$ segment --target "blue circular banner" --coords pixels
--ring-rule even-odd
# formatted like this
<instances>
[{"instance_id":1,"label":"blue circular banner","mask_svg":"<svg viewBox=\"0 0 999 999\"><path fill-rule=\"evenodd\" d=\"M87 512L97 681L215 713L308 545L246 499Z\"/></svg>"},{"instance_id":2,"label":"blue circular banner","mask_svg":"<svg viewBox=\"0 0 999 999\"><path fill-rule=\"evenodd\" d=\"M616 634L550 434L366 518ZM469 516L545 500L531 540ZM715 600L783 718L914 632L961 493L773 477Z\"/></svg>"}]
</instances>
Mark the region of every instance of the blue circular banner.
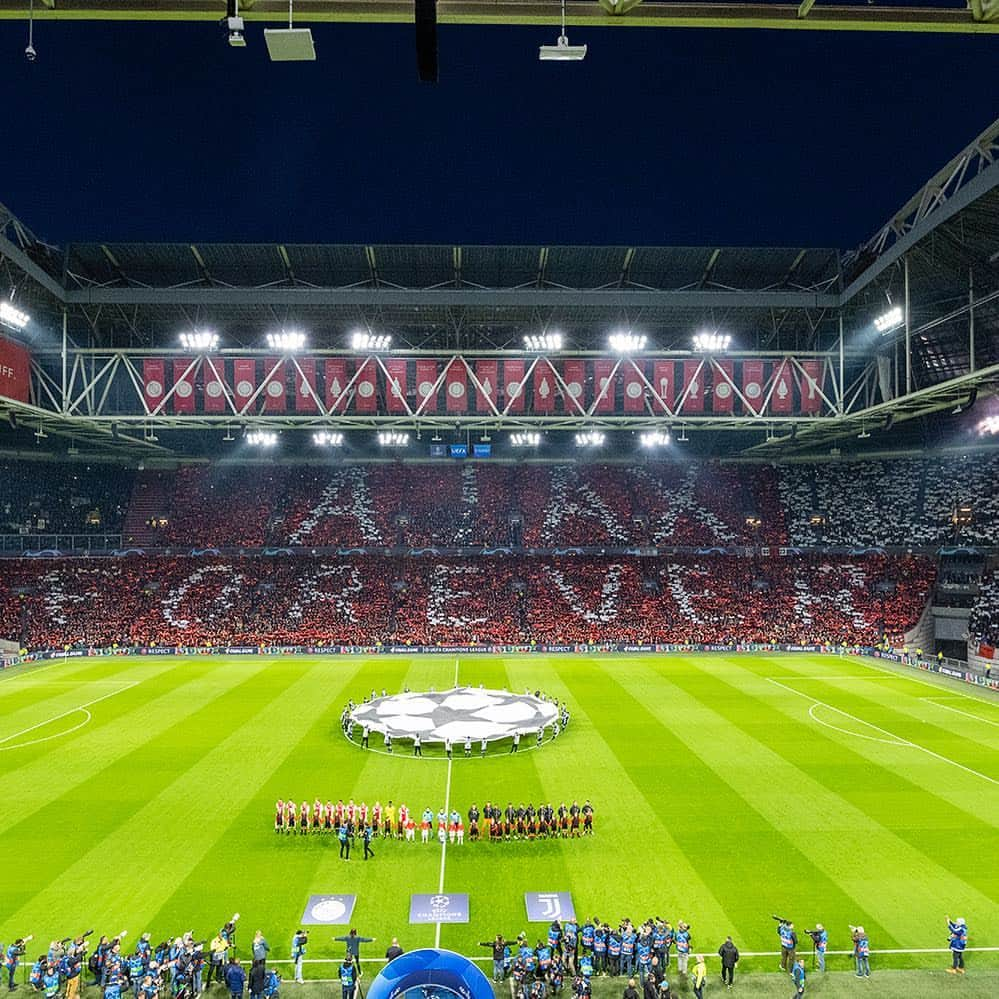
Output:
<instances>
[{"instance_id":1,"label":"blue circular banner","mask_svg":"<svg viewBox=\"0 0 999 999\"><path fill-rule=\"evenodd\" d=\"M436 996L458 996L462 999L493 999L493 988L487 977L473 962L461 955L445 950L426 948L404 954L389 963L372 982L365 999L401 999L415 989L421 998L432 999Z\"/></svg>"}]
</instances>

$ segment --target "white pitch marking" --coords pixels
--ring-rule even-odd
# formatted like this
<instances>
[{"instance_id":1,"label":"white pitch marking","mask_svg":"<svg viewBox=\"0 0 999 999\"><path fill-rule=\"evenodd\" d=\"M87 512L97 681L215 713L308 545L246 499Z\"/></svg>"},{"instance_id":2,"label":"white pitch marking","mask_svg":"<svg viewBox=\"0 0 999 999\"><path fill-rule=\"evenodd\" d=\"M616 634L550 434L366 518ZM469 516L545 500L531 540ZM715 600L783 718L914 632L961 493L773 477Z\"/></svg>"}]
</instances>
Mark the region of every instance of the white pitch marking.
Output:
<instances>
[{"instance_id":1,"label":"white pitch marking","mask_svg":"<svg viewBox=\"0 0 999 999\"><path fill-rule=\"evenodd\" d=\"M952 696L956 696L979 703L993 704L996 703L985 698L973 696L956 689L947 684L936 684L924 679L918 675L910 675L917 667L908 667L909 673L897 672L891 669L868 662L863 657L853 657L852 661L869 669L875 670L888 675L918 683L939 691L950 691ZM942 674L932 674L940 676Z\"/></svg>"},{"instance_id":2,"label":"white pitch marking","mask_svg":"<svg viewBox=\"0 0 999 999\"><path fill-rule=\"evenodd\" d=\"M17 673L6 677L0 678L0 682L10 682L22 678L29 678L34 676L41 672L56 667L54 666L65 665L65 661L61 660L45 666Z\"/></svg>"},{"instance_id":3,"label":"white pitch marking","mask_svg":"<svg viewBox=\"0 0 999 999\"><path fill-rule=\"evenodd\" d=\"M938 699L930 697L920 698L941 708L963 716L995 727L999 727L999 723L982 717L978 715L958 709L942 703Z\"/></svg>"},{"instance_id":4,"label":"white pitch marking","mask_svg":"<svg viewBox=\"0 0 999 999\"><path fill-rule=\"evenodd\" d=\"M999 781L989 776L974 770L936 752L909 740L904 739L886 730L815 698L812 696L796 690L779 681L771 679L768 681L786 690L810 701L815 705L821 705L839 713L859 723L880 732L902 746L913 748L993 784L999 785ZM858 733L848 733L854 736Z\"/></svg>"},{"instance_id":5,"label":"white pitch marking","mask_svg":"<svg viewBox=\"0 0 999 999\"><path fill-rule=\"evenodd\" d=\"M68 710L60 714L47 719L18 732L0 739L0 751L22 748L43 742L72 733L82 727L93 718L86 709L93 705L132 688L142 681L134 681L118 690L109 693ZM51 723L73 714L82 710L87 716L86 720L78 725L62 733L36 740L11 746L4 746L3 744Z\"/></svg>"},{"instance_id":6,"label":"white pitch marking","mask_svg":"<svg viewBox=\"0 0 999 999\"><path fill-rule=\"evenodd\" d=\"M443 894L444 888L446 855L448 838L446 829L444 839L442 843L438 888L438 894ZM452 759L448 759L445 795L445 805L444 809L446 820L449 825L450 809L449 805L452 776ZM435 931L435 948L440 948L441 928L441 923L437 921ZM457 656L455 662L454 689L458 688L459 660Z\"/></svg>"},{"instance_id":7,"label":"white pitch marking","mask_svg":"<svg viewBox=\"0 0 999 999\"><path fill-rule=\"evenodd\" d=\"M841 728L823 720L814 714L815 709L822 706L829 707L828 705L824 705L820 702L815 702L810 707L808 712L810 717L818 723L833 730L847 735L885 744L900 746L904 746L907 744L893 739L886 739L873 736L869 736L856 732ZM832 708L840 714L846 714L838 709ZM869 723L864 722L865 725Z\"/></svg>"},{"instance_id":8,"label":"white pitch marking","mask_svg":"<svg viewBox=\"0 0 999 999\"><path fill-rule=\"evenodd\" d=\"M862 676L823 676L799 675L791 677L785 677L785 679L791 679L795 681L803 680L816 681L866 681L887 679L891 678L898 679L912 679L907 677L901 677L892 675L886 676L868 677ZM765 679L777 681L779 678L768 677Z\"/></svg>"}]
</instances>

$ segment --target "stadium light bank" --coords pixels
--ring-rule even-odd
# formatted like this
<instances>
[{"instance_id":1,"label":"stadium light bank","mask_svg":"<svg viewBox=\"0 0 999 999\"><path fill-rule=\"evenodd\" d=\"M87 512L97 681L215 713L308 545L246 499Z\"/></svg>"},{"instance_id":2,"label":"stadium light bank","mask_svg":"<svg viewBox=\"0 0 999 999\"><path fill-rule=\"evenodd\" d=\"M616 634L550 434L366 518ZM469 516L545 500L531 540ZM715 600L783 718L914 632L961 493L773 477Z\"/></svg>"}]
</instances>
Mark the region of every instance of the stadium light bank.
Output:
<instances>
[{"instance_id":1,"label":"stadium light bank","mask_svg":"<svg viewBox=\"0 0 999 999\"><path fill-rule=\"evenodd\" d=\"M587 51L587 45L571 45L566 34L566 2L562 0L561 7L561 30L556 45L540 45L539 56L540 61L581 61L585 58Z\"/></svg>"},{"instance_id":2,"label":"stadium light bank","mask_svg":"<svg viewBox=\"0 0 999 999\"><path fill-rule=\"evenodd\" d=\"M541 443L541 434L538 432L532 432L520 432L511 434L510 439L511 446L515 448L521 448L538 447Z\"/></svg>"},{"instance_id":3,"label":"stadium light bank","mask_svg":"<svg viewBox=\"0 0 999 999\"><path fill-rule=\"evenodd\" d=\"M268 333L266 337L267 345L270 349L278 350L287 353L301 351L306 345L306 336L303 332L291 330L282 330L275 333Z\"/></svg>"},{"instance_id":4,"label":"stadium light bank","mask_svg":"<svg viewBox=\"0 0 999 999\"><path fill-rule=\"evenodd\" d=\"M563 350L564 339L560 332L551 332L553 333L535 334L528 334L523 337L524 349L528 351L537 352L549 352Z\"/></svg>"},{"instance_id":5,"label":"stadium light bank","mask_svg":"<svg viewBox=\"0 0 999 999\"><path fill-rule=\"evenodd\" d=\"M216 349L219 345L219 338L218 334L208 331L194 331L181 333L179 338L182 348L195 352L202 352Z\"/></svg>"},{"instance_id":6,"label":"stadium light bank","mask_svg":"<svg viewBox=\"0 0 999 999\"><path fill-rule=\"evenodd\" d=\"M597 431L589 431L575 434L575 443L578 448L592 448L601 447L605 443L606 437L604 433Z\"/></svg>"},{"instance_id":7,"label":"stadium light bank","mask_svg":"<svg viewBox=\"0 0 999 999\"><path fill-rule=\"evenodd\" d=\"M901 306L895 306L875 318L874 323L876 329L880 334L885 335L891 332L902 324L904 320L904 314Z\"/></svg>"},{"instance_id":8,"label":"stadium light bank","mask_svg":"<svg viewBox=\"0 0 999 999\"><path fill-rule=\"evenodd\" d=\"M17 331L23 331L30 321L30 316L26 313L18 309L9 301L4 301L0 303L0 324Z\"/></svg>"},{"instance_id":9,"label":"stadium light bank","mask_svg":"<svg viewBox=\"0 0 999 999\"><path fill-rule=\"evenodd\" d=\"M694 352L709 353L722 353L727 351L731 345L732 339L730 335L704 331L694 335L692 343Z\"/></svg>"},{"instance_id":10,"label":"stadium light bank","mask_svg":"<svg viewBox=\"0 0 999 999\"><path fill-rule=\"evenodd\" d=\"M265 448L275 447L278 442L278 433L271 431L251 431L246 434L245 439L247 444L254 446Z\"/></svg>"},{"instance_id":11,"label":"stadium light bank","mask_svg":"<svg viewBox=\"0 0 999 999\"><path fill-rule=\"evenodd\" d=\"M652 449L668 446L671 441L671 434L667 431L645 431L640 436L640 443L643 448Z\"/></svg>"},{"instance_id":12,"label":"stadium light bank","mask_svg":"<svg viewBox=\"0 0 999 999\"><path fill-rule=\"evenodd\" d=\"M343 445L344 441L344 433L327 431L319 431L313 433L312 438L314 445L321 447L339 447Z\"/></svg>"},{"instance_id":13,"label":"stadium light bank","mask_svg":"<svg viewBox=\"0 0 999 999\"><path fill-rule=\"evenodd\" d=\"M379 351L386 351L390 349L393 338L387 334L375 334L361 330L352 333L350 339L350 346L353 350L366 352Z\"/></svg>"},{"instance_id":14,"label":"stadium light bank","mask_svg":"<svg viewBox=\"0 0 999 999\"><path fill-rule=\"evenodd\" d=\"M647 348L648 338L643 334L638 334L628 331L618 331L611 334L608 339L609 348L617 353L626 354L641 351Z\"/></svg>"},{"instance_id":15,"label":"stadium light bank","mask_svg":"<svg viewBox=\"0 0 999 999\"><path fill-rule=\"evenodd\" d=\"M404 432L386 431L382 431L377 434L378 444L383 447L408 447L410 440L410 435Z\"/></svg>"}]
</instances>

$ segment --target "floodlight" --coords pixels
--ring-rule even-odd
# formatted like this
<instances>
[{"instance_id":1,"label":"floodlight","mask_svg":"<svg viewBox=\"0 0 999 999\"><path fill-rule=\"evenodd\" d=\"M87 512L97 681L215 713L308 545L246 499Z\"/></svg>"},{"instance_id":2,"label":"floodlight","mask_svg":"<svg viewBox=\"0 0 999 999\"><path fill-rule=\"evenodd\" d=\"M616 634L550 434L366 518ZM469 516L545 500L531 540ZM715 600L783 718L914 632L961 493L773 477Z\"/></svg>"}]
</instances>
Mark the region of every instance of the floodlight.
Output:
<instances>
[{"instance_id":1,"label":"floodlight","mask_svg":"<svg viewBox=\"0 0 999 999\"><path fill-rule=\"evenodd\" d=\"M728 350L732 339L730 335L704 331L694 335L693 340L693 350L698 352L711 353L720 353Z\"/></svg>"},{"instance_id":2,"label":"floodlight","mask_svg":"<svg viewBox=\"0 0 999 999\"><path fill-rule=\"evenodd\" d=\"M526 350L546 352L562 350L563 344L563 338L561 333L557 332L537 334L528 334L523 337L524 346Z\"/></svg>"},{"instance_id":3,"label":"floodlight","mask_svg":"<svg viewBox=\"0 0 999 999\"><path fill-rule=\"evenodd\" d=\"M980 436L988 436L999 435L999 415L991 415L981 420L977 425L977 431Z\"/></svg>"},{"instance_id":4,"label":"floodlight","mask_svg":"<svg viewBox=\"0 0 999 999\"><path fill-rule=\"evenodd\" d=\"M276 432L270 431L252 431L247 433L245 439L248 444L267 448L275 446L278 440L278 436Z\"/></svg>"},{"instance_id":5,"label":"floodlight","mask_svg":"<svg viewBox=\"0 0 999 999\"><path fill-rule=\"evenodd\" d=\"M410 438L409 434L404 432L384 431L379 433L377 438L380 446L387 447L403 447L408 446Z\"/></svg>"},{"instance_id":6,"label":"floodlight","mask_svg":"<svg viewBox=\"0 0 999 999\"><path fill-rule=\"evenodd\" d=\"M904 319L903 309L899 306L894 306L890 310L875 318L874 323L876 329L879 333L884 334L890 332L902 324Z\"/></svg>"},{"instance_id":7,"label":"floodlight","mask_svg":"<svg viewBox=\"0 0 999 999\"><path fill-rule=\"evenodd\" d=\"M386 334L374 334L361 330L354 332L351 336L351 345L352 349L360 351L382 351L390 349L392 337Z\"/></svg>"},{"instance_id":8,"label":"floodlight","mask_svg":"<svg viewBox=\"0 0 999 999\"><path fill-rule=\"evenodd\" d=\"M208 331L194 331L180 334L180 338L181 346L187 350L200 351L207 351L216 349L219 343L219 338L216 333Z\"/></svg>"},{"instance_id":9,"label":"floodlight","mask_svg":"<svg viewBox=\"0 0 999 999\"><path fill-rule=\"evenodd\" d=\"M320 431L313 433L312 439L315 445L323 447L337 447L342 446L344 439L344 435L338 432Z\"/></svg>"},{"instance_id":10,"label":"floodlight","mask_svg":"<svg viewBox=\"0 0 999 999\"><path fill-rule=\"evenodd\" d=\"M541 434L537 432L519 432L511 434L510 439L511 446L517 448L536 447L540 445L541 441Z\"/></svg>"},{"instance_id":11,"label":"floodlight","mask_svg":"<svg viewBox=\"0 0 999 999\"><path fill-rule=\"evenodd\" d=\"M304 349L306 338L304 333L297 331L287 331L283 330L277 333L268 333L266 338L268 347L275 350L279 350L285 352L292 352Z\"/></svg>"},{"instance_id":12,"label":"floodlight","mask_svg":"<svg viewBox=\"0 0 999 999\"><path fill-rule=\"evenodd\" d=\"M609 347L614 351L618 353L629 353L644 350L647 344L647 337L642 334L635 334L629 331L619 331L611 334L608 341Z\"/></svg>"},{"instance_id":13,"label":"floodlight","mask_svg":"<svg viewBox=\"0 0 999 999\"><path fill-rule=\"evenodd\" d=\"M575 434L575 445L582 448L589 447L601 447L605 442L605 435L597 431L589 431Z\"/></svg>"},{"instance_id":14,"label":"floodlight","mask_svg":"<svg viewBox=\"0 0 999 999\"><path fill-rule=\"evenodd\" d=\"M238 0L227 0L226 7L226 16L222 18L220 23L227 31L228 43L230 47L245 47L244 26L244 20L239 14L239 5Z\"/></svg>"},{"instance_id":15,"label":"floodlight","mask_svg":"<svg viewBox=\"0 0 999 999\"><path fill-rule=\"evenodd\" d=\"M666 446L670 444L671 438L669 431L645 431L640 436L640 442L643 447L648 448L654 448Z\"/></svg>"},{"instance_id":16,"label":"floodlight","mask_svg":"<svg viewBox=\"0 0 999 999\"><path fill-rule=\"evenodd\" d=\"M580 61L585 58L587 51L587 45L571 45L566 34L566 13L565 0L562 0L561 11L561 32L555 45L541 45L539 51L539 60L544 61Z\"/></svg>"},{"instance_id":17,"label":"floodlight","mask_svg":"<svg viewBox=\"0 0 999 999\"><path fill-rule=\"evenodd\" d=\"M9 301L0 302L0 323L16 330L22 330L27 326L30 321L30 316L26 313L18 309Z\"/></svg>"}]
</instances>

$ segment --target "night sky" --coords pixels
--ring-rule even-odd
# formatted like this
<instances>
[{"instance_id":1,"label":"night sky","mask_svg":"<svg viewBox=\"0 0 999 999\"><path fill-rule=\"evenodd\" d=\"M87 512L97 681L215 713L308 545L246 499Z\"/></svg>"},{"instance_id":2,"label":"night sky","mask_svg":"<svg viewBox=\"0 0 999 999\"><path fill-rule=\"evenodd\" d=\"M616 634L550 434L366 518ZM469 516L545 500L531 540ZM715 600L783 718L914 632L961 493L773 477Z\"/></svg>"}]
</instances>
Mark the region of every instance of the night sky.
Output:
<instances>
[{"instance_id":1,"label":"night sky","mask_svg":"<svg viewBox=\"0 0 999 999\"><path fill-rule=\"evenodd\" d=\"M34 66L22 59L27 25L0 23L0 91L6 98L6 149L0 172L0 198L42 238L57 243L77 240L799 245L853 246L867 237L930 176L999 114L995 81L999 38L969 36L574 28L569 38L591 46L583 64L539 64L536 46L554 41L558 28L441 27L439 85L417 82L412 26L313 26L319 60L312 65L269 64L260 25L247 25L248 49L230 51L221 30L210 24L38 24Z\"/></svg>"}]
</instances>

